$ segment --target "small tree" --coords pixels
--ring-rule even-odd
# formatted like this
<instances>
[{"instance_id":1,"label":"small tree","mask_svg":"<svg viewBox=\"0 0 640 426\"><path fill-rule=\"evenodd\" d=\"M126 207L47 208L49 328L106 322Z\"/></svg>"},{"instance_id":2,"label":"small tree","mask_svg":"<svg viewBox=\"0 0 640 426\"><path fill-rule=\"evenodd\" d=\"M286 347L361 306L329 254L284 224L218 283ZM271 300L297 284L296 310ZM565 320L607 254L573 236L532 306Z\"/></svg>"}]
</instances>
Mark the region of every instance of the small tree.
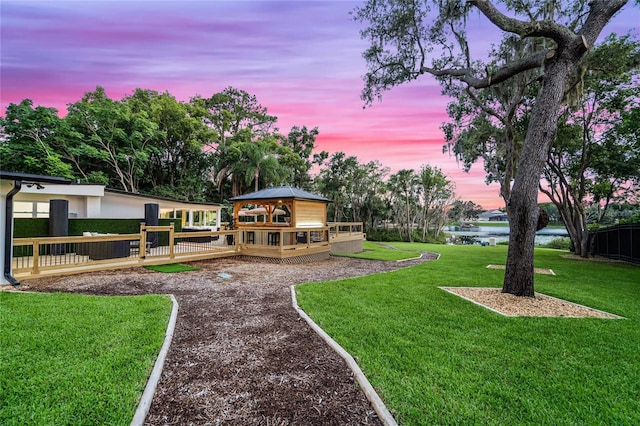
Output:
<instances>
[{"instance_id":1,"label":"small tree","mask_svg":"<svg viewBox=\"0 0 640 426\"><path fill-rule=\"evenodd\" d=\"M396 200L403 200L404 211L402 215L403 221L399 223L404 224L407 234L407 241L413 242L412 234L414 221L411 212L411 206L416 203L418 190L417 191L418 177L414 170L407 169L403 169L390 176L389 181L388 181L390 190L395 197Z\"/></svg>"},{"instance_id":2,"label":"small tree","mask_svg":"<svg viewBox=\"0 0 640 426\"><path fill-rule=\"evenodd\" d=\"M439 168L428 165L423 165L418 176L418 181L420 189L422 225L422 240L426 241L426 236L430 229L433 229L435 238L438 238L440 232L446 221L447 213L447 207L451 204L454 197L454 185Z\"/></svg>"},{"instance_id":3,"label":"small tree","mask_svg":"<svg viewBox=\"0 0 640 426\"><path fill-rule=\"evenodd\" d=\"M586 209L589 201L604 202L604 212L615 194L622 191L626 182L639 174L640 153L634 149L633 140L623 136L616 128L623 128L625 118L639 108L640 90L637 86L637 70L640 63L640 43L627 36L618 38L615 34L610 36L590 53L581 70L581 83L574 92L574 101L564 109L556 140L550 148L545 175L548 185L541 185L541 189L557 207L571 239L576 254L587 258L589 234Z\"/></svg>"},{"instance_id":4,"label":"small tree","mask_svg":"<svg viewBox=\"0 0 640 426\"><path fill-rule=\"evenodd\" d=\"M69 105L65 120L73 131L73 136L64 141L65 150L85 162L85 168L91 168L96 172L100 172L109 177L109 183L127 192L139 193L139 182L143 178L145 165L149 159L154 140L158 135L158 126L143 111L134 111L126 102L109 99L103 88L98 86L95 91L86 93L80 101ZM96 162L101 169L96 170Z\"/></svg>"}]
</instances>

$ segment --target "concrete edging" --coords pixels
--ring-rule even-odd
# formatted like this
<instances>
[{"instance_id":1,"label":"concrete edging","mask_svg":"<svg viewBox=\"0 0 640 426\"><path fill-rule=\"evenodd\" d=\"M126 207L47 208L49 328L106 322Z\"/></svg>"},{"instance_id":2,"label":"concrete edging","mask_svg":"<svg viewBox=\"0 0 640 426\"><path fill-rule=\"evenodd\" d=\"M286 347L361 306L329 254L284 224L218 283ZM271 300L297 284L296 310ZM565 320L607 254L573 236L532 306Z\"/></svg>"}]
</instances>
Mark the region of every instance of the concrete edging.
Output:
<instances>
[{"instance_id":1,"label":"concrete edging","mask_svg":"<svg viewBox=\"0 0 640 426\"><path fill-rule=\"evenodd\" d=\"M178 303L173 294L168 294L171 300L173 305L171 313L165 334L165 339L154 365L153 369L150 375L134 416L130 424L132 426L142 426L149 411L156 388L159 382L164 364L172 339L177 319L178 307Z\"/></svg>"},{"instance_id":2,"label":"concrete edging","mask_svg":"<svg viewBox=\"0 0 640 426\"><path fill-rule=\"evenodd\" d=\"M320 327L298 306L295 291L295 284L290 287L291 291L292 305L297 312L326 343L337 353L343 358L354 374L357 382L360 386L382 423L386 426L398 426L391 413L389 412L384 403L370 383L352 356L333 339Z\"/></svg>"},{"instance_id":3,"label":"concrete edging","mask_svg":"<svg viewBox=\"0 0 640 426\"><path fill-rule=\"evenodd\" d=\"M424 254L422 251L419 256L411 258L396 260L397 263L405 262L408 261L417 260L422 258Z\"/></svg>"}]
</instances>

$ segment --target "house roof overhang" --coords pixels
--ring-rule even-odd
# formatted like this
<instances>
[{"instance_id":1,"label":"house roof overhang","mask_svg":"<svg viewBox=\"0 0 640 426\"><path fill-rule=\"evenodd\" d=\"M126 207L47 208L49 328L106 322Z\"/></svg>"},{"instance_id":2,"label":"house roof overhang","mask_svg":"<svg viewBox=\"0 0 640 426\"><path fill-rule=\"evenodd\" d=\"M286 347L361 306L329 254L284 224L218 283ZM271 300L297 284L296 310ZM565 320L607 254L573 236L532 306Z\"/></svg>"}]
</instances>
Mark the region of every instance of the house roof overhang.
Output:
<instances>
[{"instance_id":1,"label":"house roof overhang","mask_svg":"<svg viewBox=\"0 0 640 426\"><path fill-rule=\"evenodd\" d=\"M24 183L32 182L35 183L45 183L66 184L70 184L71 180L64 178L51 176L31 174L15 172L11 172L5 171L0 170L0 180L6 180L21 181Z\"/></svg>"}]
</instances>

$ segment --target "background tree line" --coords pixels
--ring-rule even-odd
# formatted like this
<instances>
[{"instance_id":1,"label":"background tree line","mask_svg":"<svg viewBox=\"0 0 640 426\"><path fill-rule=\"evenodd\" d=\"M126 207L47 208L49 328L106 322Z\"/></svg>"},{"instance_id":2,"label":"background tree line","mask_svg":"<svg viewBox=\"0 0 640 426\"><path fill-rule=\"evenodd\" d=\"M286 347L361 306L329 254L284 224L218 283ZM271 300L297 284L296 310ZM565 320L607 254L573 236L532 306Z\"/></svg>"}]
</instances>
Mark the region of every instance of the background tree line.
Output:
<instances>
[{"instance_id":1,"label":"background tree line","mask_svg":"<svg viewBox=\"0 0 640 426\"><path fill-rule=\"evenodd\" d=\"M439 168L424 164L419 171L405 169L393 174L379 162L360 163L357 158L343 153L314 152L318 129L294 126L287 135L280 134L276 126L277 120L250 93L230 87L208 98L196 97L181 103L168 93L139 89L120 100L111 100L100 86L85 95L81 100L68 106L67 115L61 118L56 109L33 105L30 99L10 105L1 120L2 130L1 157L4 170L66 177L78 182L105 184L111 188L184 200L222 202L227 198L273 185L292 185L319 193L334 201L329 207L329 219L333 221L362 221L371 238L389 240L442 241L441 229L447 222L460 222L478 215L483 207L456 198L454 185ZM632 194L637 155L625 138L622 143L611 143L614 131L634 138L637 126L637 105L615 116L608 114L604 125L599 120L600 138L589 146L592 151L598 149L600 169L607 163L609 174L594 174L589 167L573 167L573 174L562 175L563 168L546 168L547 182L576 180L594 192L600 188L599 198L587 198L583 189L581 204L573 206L584 218L584 223L609 223L622 213L633 220L636 210L621 207L617 201ZM500 181L502 194L508 176L497 147L511 139L498 136L511 133L511 138L521 137L523 123L507 132L485 114L488 102L474 115L467 109L467 122L459 114L463 97L449 106L453 121L444 126L449 145L468 168L483 157L488 181ZM572 162L595 156L576 156L576 147L590 135L573 122L563 127L549 160ZM633 74L626 72L613 73L610 91L615 90L614 100L597 105L601 109L614 102L633 100L638 88L628 86ZM544 206L558 220L571 226L571 217L556 199L553 206ZM632 46L637 56L637 45L613 37L609 39L628 51ZM621 150L630 152L628 161L616 163ZM483 153L476 145L493 147ZM626 119L625 127L617 122ZM601 139L611 142L606 147ZM592 114L589 123L596 121ZM602 175L605 179L595 182Z\"/></svg>"},{"instance_id":2,"label":"background tree line","mask_svg":"<svg viewBox=\"0 0 640 426\"><path fill-rule=\"evenodd\" d=\"M2 129L0 152L3 170L65 177L79 183L98 183L119 190L191 201L223 202L230 197L271 186L290 185L317 192L334 201L329 208L329 219L335 221L363 221L366 229L384 228L388 238L424 241L439 237L440 229L447 219L448 206L455 200L454 186L439 168L426 165L418 172L404 169L393 175L378 162L360 163L357 158L343 153L314 152L318 129L295 126L284 136L276 126L278 120L248 92L230 87L207 98L196 96L185 102L178 101L171 94L139 89L119 100L109 98L101 86L67 107L67 114L60 118L57 109L34 105L28 98L17 104L10 104L0 122Z\"/></svg>"},{"instance_id":3,"label":"background tree line","mask_svg":"<svg viewBox=\"0 0 640 426\"><path fill-rule=\"evenodd\" d=\"M67 114L61 118L56 109L33 105L30 99L10 105L1 121L3 139L0 148L3 169L23 172L60 176L79 182L98 183L128 192L148 194L195 201L219 201L261 186L281 184L309 185L307 174L313 163L312 154L317 130L294 126L287 135L280 134L275 126L277 118L268 114L266 108L260 105L254 96L231 87L208 98L197 96L186 102L177 101L171 94L139 89L120 100L110 99L101 86L87 93L77 102L68 105Z\"/></svg>"}]
</instances>

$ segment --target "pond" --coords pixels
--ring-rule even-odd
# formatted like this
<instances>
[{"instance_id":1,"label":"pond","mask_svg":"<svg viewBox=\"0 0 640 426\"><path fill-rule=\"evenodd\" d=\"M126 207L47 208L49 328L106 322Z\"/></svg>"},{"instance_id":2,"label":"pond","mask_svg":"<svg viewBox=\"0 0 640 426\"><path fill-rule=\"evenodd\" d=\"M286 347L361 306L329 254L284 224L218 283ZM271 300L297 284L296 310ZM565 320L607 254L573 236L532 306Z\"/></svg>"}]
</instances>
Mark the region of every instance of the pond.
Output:
<instances>
[{"instance_id":1,"label":"pond","mask_svg":"<svg viewBox=\"0 0 640 426\"><path fill-rule=\"evenodd\" d=\"M506 242L509 238L509 226L484 226L480 225L461 230L460 227L448 226L443 229L448 236L450 240L456 239L461 240L468 244L489 244L491 239L495 239L496 243ZM536 232L535 245L541 245L546 244L557 238L568 237L568 234L565 228L546 228Z\"/></svg>"}]
</instances>

